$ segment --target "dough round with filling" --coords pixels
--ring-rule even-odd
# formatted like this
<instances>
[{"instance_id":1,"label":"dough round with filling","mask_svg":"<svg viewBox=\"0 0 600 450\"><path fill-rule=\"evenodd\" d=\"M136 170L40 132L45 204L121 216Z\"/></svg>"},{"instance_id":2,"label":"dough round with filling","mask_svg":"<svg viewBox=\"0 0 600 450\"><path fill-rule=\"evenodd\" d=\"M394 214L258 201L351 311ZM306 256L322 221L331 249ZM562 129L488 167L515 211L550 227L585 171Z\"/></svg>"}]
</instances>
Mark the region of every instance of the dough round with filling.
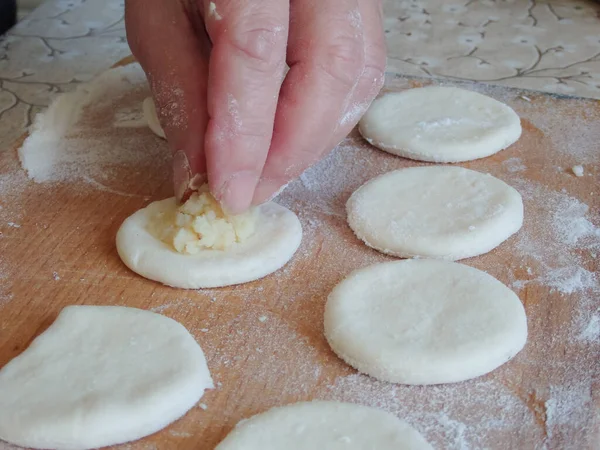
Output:
<instances>
[{"instance_id":1,"label":"dough round with filling","mask_svg":"<svg viewBox=\"0 0 600 450\"><path fill-rule=\"evenodd\" d=\"M403 169L384 174L369 181L353 193L347 203L348 222L355 234L369 246L387 254L402 257L424 257L456 260L483 254L493 249L521 228L523 221L523 203L519 193L502 181L490 175L454 166L428 166Z\"/></svg>"},{"instance_id":2,"label":"dough round with filling","mask_svg":"<svg viewBox=\"0 0 600 450\"><path fill-rule=\"evenodd\" d=\"M164 316L135 308L103 306L71 306L63 309L56 321L23 352L0 370L0 439L20 446L42 449L87 449L103 447L138 439L156 432L182 416L201 398L205 390L213 387L203 352L194 339L181 324Z\"/></svg>"},{"instance_id":3,"label":"dough round with filling","mask_svg":"<svg viewBox=\"0 0 600 450\"><path fill-rule=\"evenodd\" d=\"M422 436L412 427L388 412L356 404L327 401L315 401L298 403L272 409L266 412L252 417L239 423L231 433L214 450L362 450L368 449L387 450L431 450L432 448Z\"/></svg>"},{"instance_id":4,"label":"dough round with filling","mask_svg":"<svg viewBox=\"0 0 600 450\"><path fill-rule=\"evenodd\" d=\"M324 319L325 335L332 349L346 362L360 371L381 380L396 383L420 385L457 382L484 375L510 360L523 348L527 337L527 323L524 309L518 297L498 280L484 272L458 263L430 260L411 260L382 263L355 271L333 289L327 300Z\"/></svg>"},{"instance_id":5,"label":"dough round with filling","mask_svg":"<svg viewBox=\"0 0 600 450\"><path fill-rule=\"evenodd\" d=\"M479 93L452 87L423 87L385 95L374 101L359 123L359 130L368 142L384 151L415 160L437 162L460 162L486 157L506 148L518 140L522 131L519 117L509 106Z\"/></svg>"},{"instance_id":6,"label":"dough round with filling","mask_svg":"<svg viewBox=\"0 0 600 450\"><path fill-rule=\"evenodd\" d=\"M148 126L155 134L161 138L165 139L165 134L159 121L157 113L155 104L152 97L147 97L149 98L144 99L142 106L143 114Z\"/></svg>"},{"instance_id":7,"label":"dough round with filling","mask_svg":"<svg viewBox=\"0 0 600 450\"><path fill-rule=\"evenodd\" d=\"M155 202L135 213L124 221L117 234L116 240L118 253L125 264L133 271L144 277L174 287L192 289L219 287L243 283L261 278L278 270L290 260L299 246L302 238L302 227L296 215L284 207L274 203L267 203L258 207L255 233L242 242L237 243L225 250L206 249L192 255L179 253L173 248L153 235L148 229L151 221L157 215L174 211L177 207L175 199L171 198Z\"/></svg>"}]
</instances>

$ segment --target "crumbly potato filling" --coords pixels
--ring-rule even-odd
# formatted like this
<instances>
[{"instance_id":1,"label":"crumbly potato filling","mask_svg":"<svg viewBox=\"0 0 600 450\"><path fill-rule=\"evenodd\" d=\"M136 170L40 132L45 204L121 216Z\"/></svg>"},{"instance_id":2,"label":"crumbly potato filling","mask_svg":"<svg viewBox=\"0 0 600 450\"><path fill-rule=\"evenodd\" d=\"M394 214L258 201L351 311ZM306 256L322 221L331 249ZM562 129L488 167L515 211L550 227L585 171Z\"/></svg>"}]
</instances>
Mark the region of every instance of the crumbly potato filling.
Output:
<instances>
[{"instance_id":1,"label":"crumbly potato filling","mask_svg":"<svg viewBox=\"0 0 600 450\"><path fill-rule=\"evenodd\" d=\"M167 244L172 246L177 252L190 255L196 254L202 250L226 250L234 244L243 242L255 233L257 220L257 209L253 208L244 214L232 216L226 215L219 204L209 192L206 184L199 191L194 193L187 201L172 212L163 213L153 219L149 225L151 233Z\"/></svg>"}]
</instances>

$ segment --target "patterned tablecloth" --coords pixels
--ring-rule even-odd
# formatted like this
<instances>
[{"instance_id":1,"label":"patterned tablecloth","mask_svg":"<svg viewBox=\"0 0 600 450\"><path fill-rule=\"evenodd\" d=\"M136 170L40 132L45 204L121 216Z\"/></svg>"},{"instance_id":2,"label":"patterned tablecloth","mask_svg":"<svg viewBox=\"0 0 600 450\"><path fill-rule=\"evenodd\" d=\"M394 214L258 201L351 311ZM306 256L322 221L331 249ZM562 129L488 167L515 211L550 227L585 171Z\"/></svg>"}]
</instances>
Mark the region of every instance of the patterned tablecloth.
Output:
<instances>
[{"instance_id":1,"label":"patterned tablecloth","mask_svg":"<svg viewBox=\"0 0 600 450\"><path fill-rule=\"evenodd\" d=\"M388 42L388 70L409 75L441 77L482 81L524 88L600 99L600 6L599 2L580 0L386 0L385 5L385 30ZM129 54L123 20L123 0L48 0L0 40L0 148L4 148L24 132L36 113L47 104L55 94L73 89L74 84L87 80L119 59Z\"/></svg>"}]
</instances>

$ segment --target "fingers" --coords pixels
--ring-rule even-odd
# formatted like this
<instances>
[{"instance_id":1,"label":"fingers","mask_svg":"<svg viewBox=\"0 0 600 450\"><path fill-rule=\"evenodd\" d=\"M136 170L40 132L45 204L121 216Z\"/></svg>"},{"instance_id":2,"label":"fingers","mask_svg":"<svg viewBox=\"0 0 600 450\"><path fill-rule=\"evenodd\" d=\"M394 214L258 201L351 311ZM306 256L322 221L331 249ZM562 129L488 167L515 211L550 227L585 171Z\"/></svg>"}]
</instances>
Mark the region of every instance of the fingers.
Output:
<instances>
[{"instance_id":1,"label":"fingers","mask_svg":"<svg viewBox=\"0 0 600 450\"><path fill-rule=\"evenodd\" d=\"M209 120L206 139L206 155L209 183L212 193L230 213L241 213L249 207L270 147L278 96L285 66L285 57L289 18L289 0L266 0L247 2L231 0L205 0L205 18L206 28L213 44L210 60L208 97Z\"/></svg>"},{"instance_id":2,"label":"fingers","mask_svg":"<svg viewBox=\"0 0 600 450\"><path fill-rule=\"evenodd\" d=\"M288 63L290 67L281 91L272 144L262 177L252 203L258 204L270 199L285 183L296 177L333 147L351 130L381 86L385 57L381 19L381 2L373 0L298 0L292 3L292 17L288 50Z\"/></svg>"},{"instance_id":3,"label":"fingers","mask_svg":"<svg viewBox=\"0 0 600 450\"><path fill-rule=\"evenodd\" d=\"M174 155L173 162L175 192L176 198L180 201L206 180L206 163L204 147L204 136L208 120L206 101L207 95L208 61L210 46L208 38L202 26L191 21L190 17L194 17L194 12L185 9L184 2L155 0L126 0L126 21L128 41L133 53L142 66L147 75L156 104L160 121Z\"/></svg>"},{"instance_id":4,"label":"fingers","mask_svg":"<svg viewBox=\"0 0 600 450\"><path fill-rule=\"evenodd\" d=\"M332 148L340 142L354 127L366 111L383 86L386 62L386 53L382 5L379 0L358 0L362 20L365 49L365 65L360 78L352 94L352 98L341 119L340 133L334 135L328 146Z\"/></svg>"}]
</instances>

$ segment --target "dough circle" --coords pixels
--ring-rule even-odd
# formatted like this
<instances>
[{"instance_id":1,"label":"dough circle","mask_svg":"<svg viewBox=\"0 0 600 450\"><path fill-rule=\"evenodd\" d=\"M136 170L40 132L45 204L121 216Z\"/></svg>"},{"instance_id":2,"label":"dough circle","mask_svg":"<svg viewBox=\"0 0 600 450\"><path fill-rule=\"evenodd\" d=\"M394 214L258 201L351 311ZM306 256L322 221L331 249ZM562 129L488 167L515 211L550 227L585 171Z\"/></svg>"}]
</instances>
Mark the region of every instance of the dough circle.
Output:
<instances>
[{"instance_id":1,"label":"dough circle","mask_svg":"<svg viewBox=\"0 0 600 450\"><path fill-rule=\"evenodd\" d=\"M143 114L148 126L155 134L161 138L166 139L165 134L163 129L158 118L155 104L152 97L147 97L143 102L142 106Z\"/></svg>"},{"instance_id":2,"label":"dough circle","mask_svg":"<svg viewBox=\"0 0 600 450\"><path fill-rule=\"evenodd\" d=\"M133 271L146 278L174 287L190 289L221 287L253 281L270 274L284 266L292 257L298 248L302 238L302 227L296 215L284 207L274 203L267 203L260 206L255 233L244 242L237 244L225 251L215 250L205 250L193 255L181 254L151 234L147 229L148 222L159 213L171 211L177 207L174 197L160 201L154 202L135 213L124 221L117 234L116 240L118 253L125 264Z\"/></svg>"},{"instance_id":3,"label":"dough circle","mask_svg":"<svg viewBox=\"0 0 600 450\"><path fill-rule=\"evenodd\" d=\"M523 203L519 193L502 181L490 175L455 166L428 166L403 169L386 173L369 181L353 193L347 203L348 223L358 237L371 247L384 253L400 257L424 257L454 260L480 255L492 250L521 228L523 221Z\"/></svg>"},{"instance_id":4,"label":"dough circle","mask_svg":"<svg viewBox=\"0 0 600 450\"><path fill-rule=\"evenodd\" d=\"M0 439L23 447L67 449L86 449L102 447L138 439L156 432L182 416L201 398L205 390L213 386L204 355L196 341L180 323L161 315L133 308L102 306L71 306L63 309L56 321L21 354L0 370Z\"/></svg>"},{"instance_id":5,"label":"dough circle","mask_svg":"<svg viewBox=\"0 0 600 450\"><path fill-rule=\"evenodd\" d=\"M515 356L524 347L527 336L527 322L524 309L518 297L511 290L489 274L459 263L431 260L409 260L382 263L355 271L333 289L327 300L324 319L325 335L332 349L346 362L360 371L383 381L416 385L437 384L463 381L483 375L495 369Z\"/></svg>"},{"instance_id":6,"label":"dough circle","mask_svg":"<svg viewBox=\"0 0 600 450\"><path fill-rule=\"evenodd\" d=\"M359 131L369 143L389 153L420 161L441 162L460 162L486 157L506 148L518 140L522 131L519 117L509 106L479 93L452 87L423 87L385 95L374 101L359 123Z\"/></svg>"},{"instance_id":7,"label":"dough circle","mask_svg":"<svg viewBox=\"0 0 600 450\"><path fill-rule=\"evenodd\" d=\"M214 450L362 450L366 449L389 450L431 450L432 448L422 436L415 429L392 414L384 411L356 404L327 401L314 401L297 403L273 409L240 422L232 432Z\"/></svg>"}]
</instances>

